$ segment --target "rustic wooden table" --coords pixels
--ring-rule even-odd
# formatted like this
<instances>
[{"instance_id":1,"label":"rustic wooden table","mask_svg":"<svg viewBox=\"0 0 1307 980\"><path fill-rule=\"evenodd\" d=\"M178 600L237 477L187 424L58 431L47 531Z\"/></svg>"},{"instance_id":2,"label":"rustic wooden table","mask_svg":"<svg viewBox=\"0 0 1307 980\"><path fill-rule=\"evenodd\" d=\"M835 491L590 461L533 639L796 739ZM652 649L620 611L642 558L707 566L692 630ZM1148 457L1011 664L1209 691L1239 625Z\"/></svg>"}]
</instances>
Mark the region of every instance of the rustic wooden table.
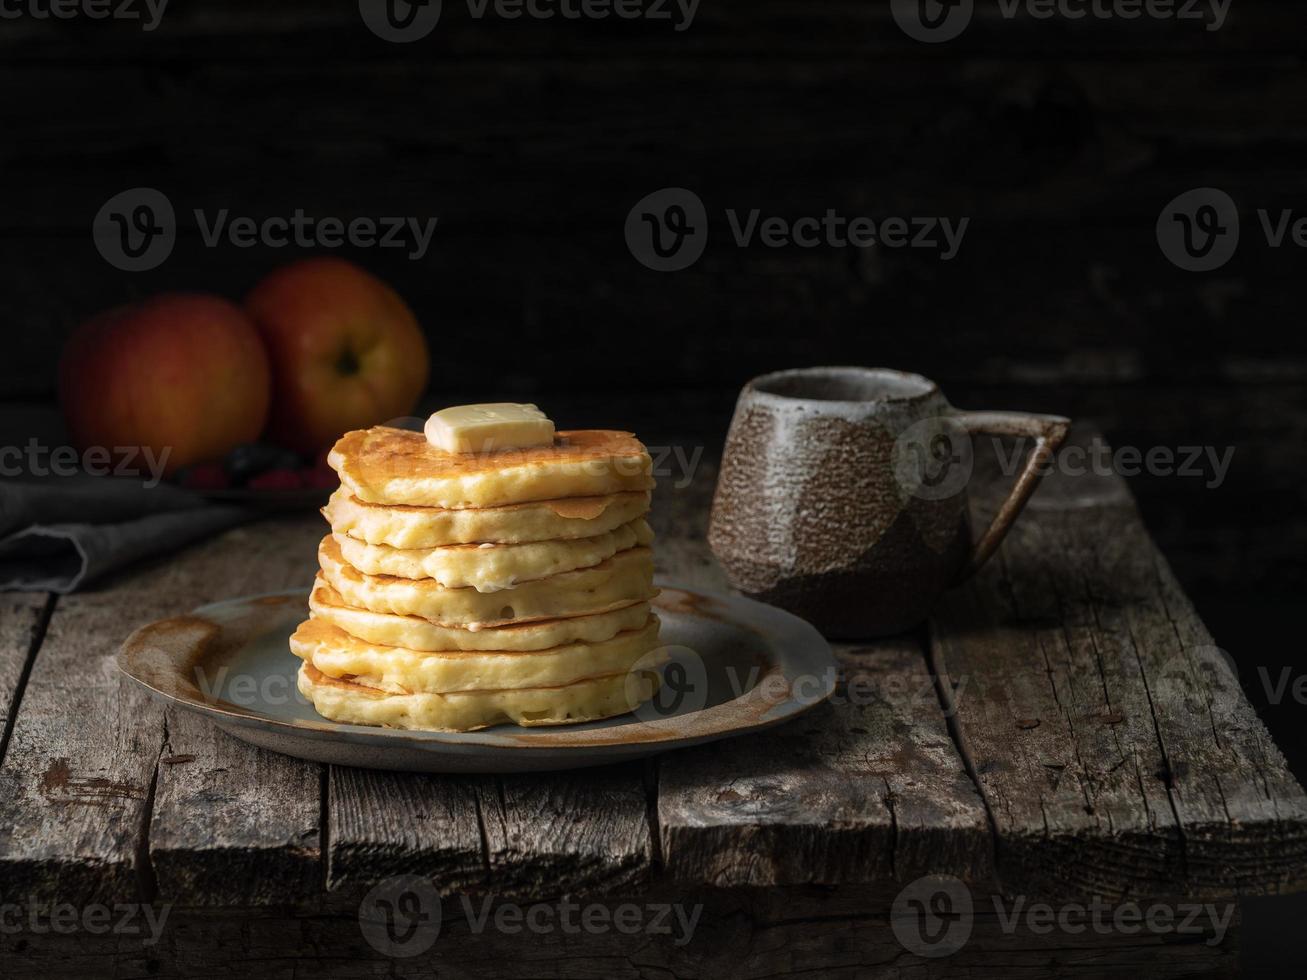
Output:
<instances>
[{"instance_id":1,"label":"rustic wooden table","mask_svg":"<svg viewBox=\"0 0 1307 980\"><path fill-rule=\"evenodd\" d=\"M1222 975L1236 971L1240 898L1299 890L1307 880L1307 801L1154 545L1119 477L1057 475L1048 479L996 559L969 585L950 594L922 634L838 648L846 678L834 702L780 730L607 769L514 776L446 777L353 770L312 764L256 750L150 698L116 673L114 651L134 625L222 598L308 584L322 525L316 517L262 520L78 596L4 595L0 633L0 902L0 972L7 976L499 976L692 977L1004 975ZM714 469L702 464L688 487L662 486L655 513L663 579L713 590L727 587L703 540ZM443 893L439 936L421 955L392 960L359 927L360 900L395 875L424 875ZM565 894L585 908L674 904L687 915L702 905L691 939L650 929L476 926L477 902L559 905ZM125 923L139 901L168 916L155 941ZM94 928L86 910L107 906L119 928ZM69 927L50 927L47 917L63 906ZM990 496L982 478L973 503L983 509Z\"/></svg>"}]
</instances>

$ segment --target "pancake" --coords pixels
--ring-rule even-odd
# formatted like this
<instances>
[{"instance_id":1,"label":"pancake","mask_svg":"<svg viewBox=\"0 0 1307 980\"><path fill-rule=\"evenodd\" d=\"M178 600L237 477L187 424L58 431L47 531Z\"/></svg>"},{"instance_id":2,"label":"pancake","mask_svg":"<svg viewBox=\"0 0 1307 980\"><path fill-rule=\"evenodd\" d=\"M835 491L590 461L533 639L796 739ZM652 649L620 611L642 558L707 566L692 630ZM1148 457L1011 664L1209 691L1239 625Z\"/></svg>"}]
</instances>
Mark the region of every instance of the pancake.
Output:
<instances>
[{"instance_id":1,"label":"pancake","mask_svg":"<svg viewBox=\"0 0 1307 980\"><path fill-rule=\"evenodd\" d=\"M473 588L480 592L491 593L513 588L517 584L599 564L616 554L638 545L647 546L652 543L653 533L645 521L638 520L607 533L589 538L516 544L467 544L428 549L397 549L382 545L370 545L339 533L332 535L345 561L362 573L414 579L431 579L448 588Z\"/></svg>"},{"instance_id":2,"label":"pancake","mask_svg":"<svg viewBox=\"0 0 1307 980\"><path fill-rule=\"evenodd\" d=\"M399 729L441 731L470 731L506 722L528 727L592 721L627 713L654 695L658 681L656 671L640 671L596 677L565 686L436 694L388 694L345 679L328 677L306 662L299 669L297 687L321 716L343 723L384 726Z\"/></svg>"},{"instance_id":3,"label":"pancake","mask_svg":"<svg viewBox=\"0 0 1307 980\"><path fill-rule=\"evenodd\" d=\"M309 607L314 617L339 628L365 642L422 651L520 651L541 650L578 642L600 643L626 630L637 629L647 621L650 611L648 602L639 601L605 612L566 618L541 620L478 630L437 625L419 617L379 613L346 605L338 593L319 575L310 596Z\"/></svg>"},{"instance_id":4,"label":"pancake","mask_svg":"<svg viewBox=\"0 0 1307 980\"><path fill-rule=\"evenodd\" d=\"M652 550L647 547L632 547L597 565L528 582L498 593L482 593L472 588L446 588L433 580L366 575L345 562L335 538L329 534L320 542L319 561L324 577L346 604L376 612L420 617L441 625L479 629L513 623L606 612L636 601L654 598Z\"/></svg>"},{"instance_id":5,"label":"pancake","mask_svg":"<svg viewBox=\"0 0 1307 980\"><path fill-rule=\"evenodd\" d=\"M497 507L507 504L580 496L592 496L653 489L652 462L643 444L631 433L605 430L576 430L557 433L553 445L488 453L450 453L431 445L421 433L380 426L344 434L329 453L328 461L350 492L363 502L392 505L399 504L452 509Z\"/></svg>"},{"instance_id":6,"label":"pancake","mask_svg":"<svg viewBox=\"0 0 1307 980\"><path fill-rule=\"evenodd\" d=\"M561 686L598 676L627 672L658 646L659 621L651 615L639 628L623 632L599 644L577 643L533 652L429 652L370 644L318 619L309 619L300 625L290 639L291 651L329 677L347 678L371 688L392 693L443 693Z\"/></svg>"},{"instance_id":7,"label":"pancake","mask_svg":"<svg viewBox=\"0 0 1307 980\"><path fill-rule=\"evenodd\" d=\"M650 502L648 491L631 492L595 497L574 497L495 507L454 510L401 505L391 506L365 503L341 486L332 496L322 513L335 531L370 544L406 549L431 548L455 544L490 542L510 543L591 537L611 531L648 513Z\"/></svg>"}]
</instances>

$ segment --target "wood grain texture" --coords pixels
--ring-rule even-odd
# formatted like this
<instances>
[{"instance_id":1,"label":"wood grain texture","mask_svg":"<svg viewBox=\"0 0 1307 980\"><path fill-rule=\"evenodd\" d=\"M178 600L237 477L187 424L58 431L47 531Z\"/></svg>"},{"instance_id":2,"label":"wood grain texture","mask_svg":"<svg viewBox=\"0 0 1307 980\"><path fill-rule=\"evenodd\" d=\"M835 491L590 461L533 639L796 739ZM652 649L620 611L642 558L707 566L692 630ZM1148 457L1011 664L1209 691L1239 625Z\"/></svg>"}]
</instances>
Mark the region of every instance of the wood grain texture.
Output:
<instances>
[{"instance_id":1,"label":"wood grain texture","mask_svg":"<svg viewBox=\"0 0 1307 980\"><path fill-rule=\"evenodd\" d=\"M642 767L637 764L573 772L464 777L376 772L331 766L328 802L330 835L329 887L348 895L396 875L419 874L429 878L442 893L474 892L521 898L574 894L628 893L648 882L653 856Z\"/></svg>"},{"instance_id":2,"label":"wood grain texture","mask_svg":"<svg viewBox=\"0 0 1307 980\"><path fill-rule=\"evenodd\" d=\"M631 894L647 883L652 873L653 850L642 764L632 763L562 774L506 775L482 781L479 787L479 810L486 847L489 886L496 895L524 897L550 897L563 894Z\"/></svg>"},{"instance_id":3,"label":"wood grain texture","mask_svg":"<svg viewBox=\"0 0 1307 980\"><path fill-rule=\"evenodd\" d=\"M52 896L64 901L150 896L156 887L152 856L159 854L165 891L182 895L194 884L218 897L234 892L256 900L263 885L222 880L222 861L246 867L263 859L248 852L269 846L275 853L267 867L317 863L317 843L304 835L318 826L318 779L304 777L305 764L275 756L258 756L253 749L212 733L201 723L184 722L118 673L114 660L118 645L135 626L244 591L260 591L259 583L285 585L287 559L275 559L279 538L258 525L236 529L174 557L118 576L101 589L62 598L51 619L20 704L0 777L0 879L6 892ZM176 761L193 754L194 762Z\"/></svg>"},{"instance_id":4,"label":"wood grain texture","mask_svg":"<svg viewBox=\"0 0 1307 980\"><path fill-rule=\"evenodd\" d=\"M164 708L120 678L113 658L127 632L123 609L139 611L145 620L172 612L156 587L167 574L155 573L113 591L64 597L52 617L18 710L0 777L0 884L7 896L42 895L52 899L112 901L135 897L149 885L137 877L148 873L140 845L148 818L156 763L163 750Z\"/></svg>"},{"instance_id":5,"label":"wood grain texture","mask_svg":"<svg viewBox=\"0 0 1307 980\"><path fill-rule=\"evenodd\" d=\"M202 716L169 708L159 762L153 811L149 828L149 853L160 899L188 905L254 905L280 903L321 889L320 824L321 766L247 745L220 731ZM182 612L209 598L215 585L221 583L224 598L283 590L312 583L315 542L322 529L317 515L268 522L242 528L174 559L171 601ZM204 589L188 593L182 584L193 573ZM295 697L293 688L267 692L272 697Z\"/></svg>"},{"instance_id":6,"label":"wood grain texture","mask_svg":"<svg viewBox=\"0 0 1307 980\"><path fill-rule=\"evenodd\" d=\"M664 755L658 765L657 819L665 869L675 880L722 887L857 883L914 878L928 868L970 880L986 880L992 871L990 837L984 809L951 742L921 644L912 637L863 646L840 646L841 684L831 704L772 732ZM717 461L701 461L687 486L660 489L653 525L660 531L655 556L667 581L725 592L730 586L704 541Z\"/></svg>"},{"instance_id":7,"label":"wood grain texture","mask_svg":"<svg viewBox=\"0 0 1307 980\"><path fill-rule=\"evenodd\" d=\"M364 939L355 907L296 915L272 909L252 917L242 910L173 910L158 945L144 946L140 937L44 935L26 937L22 955L4 958L11 980L83 980L87 977L209 977L236 980L281 980L301 976L348 979L400 976L417 980L536 980L543 977L589 980L772 980L781 976L848 980L938 980L962 976L987 980L1115 980L1123 976L1224 978L1238 976L1241 923L1238 909L1217 909L1227 929L1179 936L1135 928L1128 932L1089 927L1071 937L1057 929L1007 928L998 909L1011 916L1013 904L977 891L972 897L973 910L962 947L951 955L931 955L932 932L923 933L925 955L905 948L878 893L867 888L667 891L571 904L571 930L556 927L564 913L562 903L548 902L535 919L553 928L531 930L519 922L511 932L495 928L493 915L501 905L472 898L472 916L492 915L479 930L473 927L462 899L444 899L439 910L439 933L428 941L422 925L412 937L425 951L400 959L386 957ZM636 928L619 931L610 924L620 908ZM646 929L663 905L673 906L653 935ZM580 906L600 912L582 920ZM0 953L11 938L0 936ZM579 928L585 920L602 925Z\"/></svg>"},{"instance_id":8,"label":"wood grain texture","mask_svg":"<svg viewBox=\"0 0 1307 980\"><path fill-rule=\"evenodd\" d=\"M956 723L963 750L980 784L996 828L1000 879L1006 889L1044 893L1231 895L1297 890L1307 885L1307 801L1216 648L1151 541L1119 476L1094 474L1051 476L996 558L970 585L949 595L931 622L934 669L968 691L956 706Z\"/></svg>"},{"instance_id":9,"label":"wood grain texture","mask_svg":"<svg viewBox=\"0 0 1307 980\"><path fill-rule=\"evenodd\" d=\"M429 878L443 892L472 890L486 885L487 865L479 817L479 797L475 777L396 773L330 766L327 805L329 835L328 888L346 890L365 888L392 876L415 874Z\"/></svg>"},{"instance_id":10,"label":"wood grain texture","mask_svg":"<svg viewBox=\"0 0 1307 980\"><path fill-rule=\"evenodd\" d=\"M15 717L15 710L20 699L22 685L42 639L56 598L42 593L8 593L0 597L0 718L0 762L3 762L5 748Z\"/></svg>"},{"instance_id":11,"label":"wood grain texture","mask_svg":"<svg viewBox=\"0 0 1307 980\"><path fill-rule=\"evenodd\" d=\"M912 639L841 648L842 682L831 704L776 730L662 757L659 768L658 819L667 871L680 881L725 887L807 884L860 884L911 880L929 871L984 883L992 876L991 842L985 811L948 734L921 646Z\"/></svg>"}]
</instances>

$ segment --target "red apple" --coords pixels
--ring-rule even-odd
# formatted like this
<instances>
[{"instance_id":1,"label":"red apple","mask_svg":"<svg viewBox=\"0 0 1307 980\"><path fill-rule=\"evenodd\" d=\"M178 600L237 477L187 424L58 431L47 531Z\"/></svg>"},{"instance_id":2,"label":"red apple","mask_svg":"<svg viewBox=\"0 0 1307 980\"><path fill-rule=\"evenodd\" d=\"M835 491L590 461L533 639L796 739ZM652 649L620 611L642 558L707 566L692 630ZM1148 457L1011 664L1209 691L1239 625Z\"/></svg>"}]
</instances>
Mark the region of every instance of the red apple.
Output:
<instances>
[{"instance_id":1,"label":"red apple","mask_svg":"<svg viewBox=\"0 0 1307 980\"><path fill-rule=\"evenodd\" d=\"M427 344L412 312L391 287L359 267L342 259L321 257L299 261L277 269L260 282L248 296L245 304L268 348L273 374L273 398L268 437L281 444L310 456L328 446L346 431L381 423L413 412L430 372Z\"/></svg>"},{"instance_id":2,"label":"red apple","mask_svg":"<svg viewBox=\"0 0 1307 980\"><path fill-rule=\"evenodd\" d=\"M116 447L148 448L167 474L194 463L220 458L237 445L257 439L266 421L270 398L270 373L266 353L252 322L238 306L219 296L179 293L162 295L103 313L78 326L65 347L59 367L59 398L72 440L80 448L103 447L117 456Z\"/></svg>"}]
</instances>

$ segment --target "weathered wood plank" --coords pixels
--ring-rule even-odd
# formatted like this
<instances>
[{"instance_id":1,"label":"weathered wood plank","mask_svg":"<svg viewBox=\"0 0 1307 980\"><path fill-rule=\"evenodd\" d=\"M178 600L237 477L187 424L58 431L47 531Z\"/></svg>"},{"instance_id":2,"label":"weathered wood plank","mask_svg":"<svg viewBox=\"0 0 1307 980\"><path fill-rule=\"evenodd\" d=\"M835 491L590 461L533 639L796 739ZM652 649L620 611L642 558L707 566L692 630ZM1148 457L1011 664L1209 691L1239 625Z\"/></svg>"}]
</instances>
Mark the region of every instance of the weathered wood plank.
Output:
<instances>
[{"instance_id":1,"label":"weathered wood plank","mask_svg":"<svg viewBox=\"0 0 1307 980\"><path fill-rule=\"evenodd\" d=\"M444 893L477 889L486 883L486 858L479 818L479 798L476 778L376 771L331 766L328 784L328 888L344 890L364 888L392 876L413 874L427 877Z\"/></svg>"},{"instance_id":2,"label":"weathered wood plank","mask_svg":"<svg viewBox=\"0 0 1307 980\"><path fill-rule=\"evenodd\" d=\"M168 709L149 835L149 853L160 899L188 905L258 905L292 902L321 889L320 830L321 766L256 748L232 738L198 715ZM222 537L204 552L188 552L174 560L174 582L198 575L189 592L183 587L173 592L172 600L181 611L212 597L218 588L223 598L309 586L314 573L314 550L321 533L321 520L315 516L269 521Z\"/></svg>"},{"instance_id":3,"label":"weathered wood plank","mask_svg":"<svg viewBox=\"0 0 1307 980\"><path fill-rule=\"evenodd\" d=\"M932 980L962 976L990 980L1115 980L1123 976L1222 978L1239 975L1240 917L1237 910L1216 909L1222 927L1183 934L1134 926L1127 931L1112 929L1112 909L1074 935L1018 916L1016 926L1005 926L1003 915L1013 915L1013 902L996 908L993 895L974 893L972 915L937 919L928 925L889 916L875 889L792 889L656 892L597 901L549 902L534 917L537 929L520 922L510 931L495 928L494 913L503 906L472 899L472 916L490 916L476 929L461 898L446 898L439 909L400 910L395 938L412 943L416 956L390 959L364 939L354 907L334 912L292 915L272 909L254 919L241 911L173 909L156 946L144 946L139 936L23 935L23 953L2 958L11 980L83 980L87 977L208 977L240 980L385 977L508 980L561 977L589 980L673 980L679 978L770 980L780 976L846 980ZM651 935L658 904L673 906ZM617 909L627 916L623 929L613 928ZM0 935L0 955L14 938ZM571 929L562 928L563 914L570 914ZM1206 916L1193 927L1210 927Z\"/></svg>"},{"instance_id":4,"label":"weathered wood plank","mask_svg":"<svg viewBox=\"0 0 1307 980\"><path fill-rule=\"evenodd\" d=\"M775 731L670 754L659 759L657 818L665 869L677 880L721 886L860 883L912 878L928 868L970 880L985 880L992 870L990 836L984 809L951 742L920 642L912 637L868 645L839 647L843 678L832 704ZM658 517L657 561L668 579L695 587L726 591L730 589L704 538L716 466L712 459L701 463L688 488L660 490L665 510Z\"/></svg>"},{"instance_id":5,"label":"weathered wood plank","mask_svg":"<svg viewBox=\"0 0 1307 980\"><path fill-rule=\"evenodd\" d=\"M136 625L246 591L276 566L274 536L257 526L239 528L178 555L119 576L103 589L64 597L58 603L31 671L0 776L0 888L24 895L54 897L66 901L130 898L153 892L155 884L146 834L157 829L164 889L185 892L188 882L209 882L216 854L239 863L241 847L262 850L272 838L294 853L290 863L316 865L318 846L304 835L317 825L318 786L315 766L306 781L303 763L278 757L260 757L251 748L212 735L203 724L180 719L119 674L113 661L119 644ZM281 785L278 808L268 808L268 781ZM187 867L191 857L199 863L194 873ZM194 763L175 762L189 753Z\"/></svg>"},{"instance_id":6,"label":"weathered wood plank","mask_svg":"<svg viewBox=\"0 0 1307 980\"><path fill-rule=\"evenodd\" d=\"M1052 475L995 560L968 586L949 595L932 620L932 653L936 672L967 683L968 696L957 705L956 721L961 743L995 821L1001 882L1007 890L1105 895L1225 895L1286 891L1307 887L1307 801L1149 537L1120 478L1110 474Z\"/></svg>"},{"instance_id":7,"label":"weathered wood plank","mask_svg":"<svg viewBox=\"0 0 1307 980\"><path fill-rule=\"evenodd\" d=\"M106 593L88 593L62 598L48 627L22 699L0 775L0 888L8 895L26 897L31 895L68 900L119 900L139 895L137 875L146 873L138 846L148 816L155 766L163 745L163 707L125 684L112 659L124 634L123 609L139 610L145 617L173 612L142 582L163 577L156 573Z\"/></svg>"},{"instance_id":8,"label":"weathered wood plank","mask_svg":"<svg viewBox=\"0 0 1307 980\"><path fill-rule=\"evenodd\" d=\"M626 765L571 773L464 777L374 772L332 766L329 784L329 887L349 893L395 875L419 874L429 878L442 893L489 891L500 897L547 896L566 893L597 894L629 891L643 884L650 875L653 857L641 765Z\"/></svg>"},{"instance_id":9,"label":"weathered wood plank","mask_svg":"<svg viewBox=\"0 0 1307 980\"><path fill-rule=\"evenodd\" d=\"M985 810L950 739L920 644L910 638L839 650L843 678L832 704L775 731L665 756L660 763L658 814L666 870L679 880L723 886L825 885L905 881L929 872L985 883L992 874L991 840Z\"/></svg>"},{"instance_id":10,"label":"weathered wood plank","mask_svg":"<svg viewBox=\"0 0 1307 980\"><path fill-rule=\"evenodd\" d=\"M653 850L642 764L626 764L568 773L534 775L516 774L484 779L479 783L479 814L486 845L489 887L496 895L545 898L563 894L631 894L647 883L652 873Z\"/></svg>"},{"instance_id":11,"label":"weathered wood plank","mask_svg":"<svg viewBox=\"0 0 1307 980\"><path fill-rule=\"evenodd\" d=\"M18 703L21 697L21 687L24 676L36 654L56 598L40 593L8 593L0 597L3 608L0 612L0 762L2 762Z\"/></svg>"}]
</instances>

